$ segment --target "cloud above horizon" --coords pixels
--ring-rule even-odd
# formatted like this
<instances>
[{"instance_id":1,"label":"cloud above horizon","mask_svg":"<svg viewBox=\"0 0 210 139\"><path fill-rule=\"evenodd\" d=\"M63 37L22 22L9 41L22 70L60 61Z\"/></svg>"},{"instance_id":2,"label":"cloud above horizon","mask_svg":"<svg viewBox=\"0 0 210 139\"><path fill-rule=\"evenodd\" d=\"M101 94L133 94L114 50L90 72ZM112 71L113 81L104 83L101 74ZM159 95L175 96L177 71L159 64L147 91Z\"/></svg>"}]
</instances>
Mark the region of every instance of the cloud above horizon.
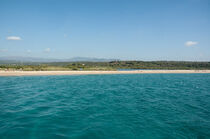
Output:
<instances>
[{"instance_id":1,"label":"cloud above horizon","mask_svg":"<svg viewBox=\"0 0 210 139\"><path fill-rule=\"evenodd\" d=\"M52 50L50 48L46 48L44 51L44 52L48 53Z\"/></svg>"},{"instance_id":2,"label":"cloud above horizon","mask_svg":"<svg viewBox=\"0 0 210 139\"><path fill-rule=\"evenodd\" d=\"M18 40L22 40L21 37L15 36L9 36L5 39L10 40L16 40L14 41Z\"/></svg>"},{"instance_id":3,"label":"cloud above horizon","mask_svg":"<svg viewBox=\"0 0 210 139\"><path fill-rule=\"evenodd\" d=\"M185 41L185 46L190 46L197 45L199 43L195 41L187 41L186 43Z\"/></svg>"},{"instance_id":4,"label":"cloud above horizon","mask_svg":"<svg viewBox=\"0 0 210 139\"><path fill-rule=\"evenodd\" d=\"M31 50L28 50L25 52L30 53L31 53Z\"/></svg>"},{"instance_id":5,"label":"cloud above horizon","mask_svg":"<svg viewBox=\"0 0 210 139\"><path fill-rule=\"evenodd\" d=\"M5 49L0 49L0 52L7 52L9 50Z\"/></svg>"}]
</instances>

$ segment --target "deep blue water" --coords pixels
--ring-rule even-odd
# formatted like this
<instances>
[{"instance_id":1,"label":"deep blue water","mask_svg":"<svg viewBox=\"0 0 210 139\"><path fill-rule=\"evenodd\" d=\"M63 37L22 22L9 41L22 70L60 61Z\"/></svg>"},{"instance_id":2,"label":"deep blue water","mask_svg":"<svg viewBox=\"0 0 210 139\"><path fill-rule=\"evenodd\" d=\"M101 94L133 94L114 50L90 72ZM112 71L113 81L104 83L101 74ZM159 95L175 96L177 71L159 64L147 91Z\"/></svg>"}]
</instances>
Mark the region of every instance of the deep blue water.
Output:
<instances>
[{"instance_id":1,"label":"deep blue water","mask_svg":"<svg viewBox=\"0 0 210 139\"><path fill-rule=\"evenodd\" d=\"M136 74L132 75L91 75L69 76L46 76L0 77L0 138L29 139L44 138L49 139L53 138L92 139L145 139L183 139L205 139L210 138L210 74Z\"/></svg>"}]
</instances>

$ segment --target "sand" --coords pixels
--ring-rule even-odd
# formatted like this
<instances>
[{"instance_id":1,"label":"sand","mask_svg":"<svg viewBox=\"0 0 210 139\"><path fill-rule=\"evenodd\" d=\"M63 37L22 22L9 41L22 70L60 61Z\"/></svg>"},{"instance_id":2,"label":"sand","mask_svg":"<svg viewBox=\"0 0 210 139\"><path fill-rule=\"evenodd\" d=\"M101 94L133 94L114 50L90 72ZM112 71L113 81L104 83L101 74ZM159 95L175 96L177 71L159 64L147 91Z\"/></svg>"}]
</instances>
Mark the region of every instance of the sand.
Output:
<instances>
[{"instance_id":1,"label":"sand","mask_svg":"<svg viewBox=\"0 0 210 139\"><path fill-rule=\"evenodd\" d=\"M50 75L81 75L98 74L138 74L155 73L210 73L210 70L134 70L132 71L0 71L0 76L33 76Z\"/></svg>"}]
</instances>

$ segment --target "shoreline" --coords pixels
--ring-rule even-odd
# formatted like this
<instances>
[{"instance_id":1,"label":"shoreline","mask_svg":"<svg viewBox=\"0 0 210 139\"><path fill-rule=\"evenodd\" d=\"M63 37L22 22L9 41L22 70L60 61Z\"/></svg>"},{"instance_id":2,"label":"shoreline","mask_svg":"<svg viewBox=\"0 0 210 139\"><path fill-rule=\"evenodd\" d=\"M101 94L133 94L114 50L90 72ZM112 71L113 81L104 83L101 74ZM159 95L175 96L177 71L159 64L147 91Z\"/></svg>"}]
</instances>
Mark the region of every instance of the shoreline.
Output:
<instances>
[{"instance_id":1,"label":"shoreline","mask_svg":"<svg viewBox=\"0 0 210 139\"><path fill-rule=\"evenodd\" d=\"M210 73L210 70L134 70L132 71L0 71L0 76L33 76L56 75L87 75L104 74L146 74L155 73L159 74L170 73Z\"/></svg>"}]
</instances>

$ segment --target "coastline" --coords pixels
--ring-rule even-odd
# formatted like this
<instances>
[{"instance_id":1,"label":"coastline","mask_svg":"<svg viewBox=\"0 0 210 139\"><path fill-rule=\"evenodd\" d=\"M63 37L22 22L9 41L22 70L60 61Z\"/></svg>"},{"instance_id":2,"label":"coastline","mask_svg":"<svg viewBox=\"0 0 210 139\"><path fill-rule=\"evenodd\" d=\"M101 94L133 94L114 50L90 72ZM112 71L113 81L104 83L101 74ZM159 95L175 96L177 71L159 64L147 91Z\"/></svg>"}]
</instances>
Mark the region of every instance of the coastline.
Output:
<instances>
[{"instance_id":1,"label":"coastline","mask_svg":"<svg viewBox=\"0 0 210 139\"><path fill-rule=\"evenodd\" d=\"M34 76L51 75L83 75L106 74L142 74L159 73L157 74L164 73L210 73L210 70L134 70L132 71L0 71L0 76Z\"/></svg>"}]
</instances>

